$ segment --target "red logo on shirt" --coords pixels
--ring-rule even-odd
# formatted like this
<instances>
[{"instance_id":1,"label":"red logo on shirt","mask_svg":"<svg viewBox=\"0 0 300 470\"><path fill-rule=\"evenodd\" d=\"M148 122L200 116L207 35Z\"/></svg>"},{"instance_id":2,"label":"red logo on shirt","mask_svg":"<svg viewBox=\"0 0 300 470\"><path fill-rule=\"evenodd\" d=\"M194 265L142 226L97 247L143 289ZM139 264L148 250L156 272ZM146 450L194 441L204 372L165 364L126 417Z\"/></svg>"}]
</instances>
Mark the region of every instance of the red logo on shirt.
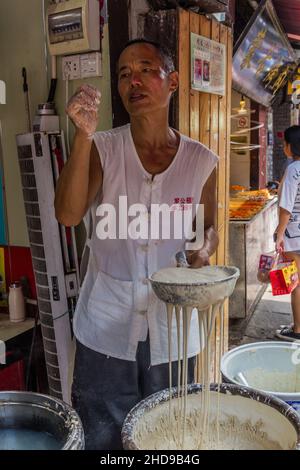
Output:
<instances>
[{"instance_id":1,"label":"red logo on shirt","mask_svg":"<svg viewBox=\"0 0 300 470\"><path fill-rule=\"evenodd\" d=\"M174 204L173 204L171 209L174 210L189 210L190 208L190 206L193 202L194 198L192 197L187 197L185 198L181 197L177 197L175 198L174 199Z\"/></svg>"},{"instance_id":2,"label":"red logo on shirt","mask_svg":"<svg viewBox=\"0 0 300 470\"><path fill-rule=\"evenodd\" d=\"M193 197L181 198L177 197L179 198L174 198L174 203L177 204L192 204L194 199Z\"/></svg>"}]
</instances>

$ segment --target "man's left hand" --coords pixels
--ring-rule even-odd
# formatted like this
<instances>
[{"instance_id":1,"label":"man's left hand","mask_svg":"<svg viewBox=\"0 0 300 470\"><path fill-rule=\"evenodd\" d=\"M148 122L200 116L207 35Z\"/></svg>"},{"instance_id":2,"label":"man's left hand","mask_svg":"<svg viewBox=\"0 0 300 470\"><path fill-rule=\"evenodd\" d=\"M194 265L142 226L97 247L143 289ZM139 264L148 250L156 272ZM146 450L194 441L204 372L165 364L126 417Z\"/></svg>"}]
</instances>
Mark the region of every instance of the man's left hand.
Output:
<instances>
[{"instance_id":1,"label":"man's left hand","mask_svg":"<svg viewBox=\"0 0 300 470\"><path fill-rule=\"evenodd\" d=\"M186 252L187 258L187 260L191 268L201 268L201 267L210 265L209 255L208 251L204 248L201 248L203 249L192 251L188 251Z\"/></svg>"},{"instance_id":2,"label":"man's left hand","mask_svg":"<svg viewBox=\"0 0 300 470\"><path fill-rule=\"evenodd\" d=\"M191 268L199 268L210 265L210 256L216 251L219 241L218 233L213 226L211 226L205 230L205 239L204 244L200 250L194 250L186 251L187 260Z\"/></svg>"}]
</instances>

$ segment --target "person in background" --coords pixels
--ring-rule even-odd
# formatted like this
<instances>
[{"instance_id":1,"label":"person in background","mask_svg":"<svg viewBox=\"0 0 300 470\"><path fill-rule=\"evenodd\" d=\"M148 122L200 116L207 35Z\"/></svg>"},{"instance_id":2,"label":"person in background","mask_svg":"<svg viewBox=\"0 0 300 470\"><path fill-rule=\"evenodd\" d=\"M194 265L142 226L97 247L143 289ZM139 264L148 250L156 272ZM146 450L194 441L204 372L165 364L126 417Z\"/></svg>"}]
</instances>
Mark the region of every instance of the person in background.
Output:
<instances>
[{"instance_id":1,"label":"person in background","mask_svg":"<svg viewBox=\"0 0 300 470\"><path fill-rule=\"evenodd\" d=\"M279 205L279 223L275 235L276 251L283 253L286 259L295 261L300 276L300 125L294 125L285 130L284 137L284 152L286 156L291 162L286 169L278 191ZM283 340L290 341L300 341L300 284L291 292L291 302L293 317L293 324L282 328L276 331L276 336Z\"/></svg>"},{"instance_id":2,"label":"person in background","mask_svg":"<svg viewBox=\"0 0 300 470\"><path fill-rule=\"evenodd\" d=\"M128 237L102 239L97 236L96 226L100 223L100 211L104 204L114 208L119 215L124 213L119 200L120 195L127 198L128 207L139 204L146 207L147 225L150 215L151 204L166 204L175 210L190 202L204 204L204 246L189 253L188 260L193 268L207 265L218 244L218 235L215 227L216 213L216 165L219 158L202 144L182 135L168 124L170 98L177 91L179 78L170 54L158 44L140 38L127 44L122 51L117 64L118 90L130 119L130 124L104 132L95 132L98 124L99 91L87 85L80 88L70 100L67 111L75 126L76 131L70 156L59 178L55 201L56 216L59 222L67 226L79 224L89 208L94 221L92 237L89 241L90 251L89 262L77 305L73 325L77 343L72 394L73 405L81 417L85 431L86 449L109 450L122 449L121 430L124 419L131 408L148 395L168 387L168 331L165 305L156 299L148 283L148 277L159 269L176 265L175 253L184 250L186 239L135 239ZM199 351L198 318L193 314L189 344L189 364L188 381L192 383L194 376L195 357ZM173 375L175 384L177 379L176 351L173 357ZM176 328L172 330L173 344L177 344Z\"/></svg>"}]
</instances>

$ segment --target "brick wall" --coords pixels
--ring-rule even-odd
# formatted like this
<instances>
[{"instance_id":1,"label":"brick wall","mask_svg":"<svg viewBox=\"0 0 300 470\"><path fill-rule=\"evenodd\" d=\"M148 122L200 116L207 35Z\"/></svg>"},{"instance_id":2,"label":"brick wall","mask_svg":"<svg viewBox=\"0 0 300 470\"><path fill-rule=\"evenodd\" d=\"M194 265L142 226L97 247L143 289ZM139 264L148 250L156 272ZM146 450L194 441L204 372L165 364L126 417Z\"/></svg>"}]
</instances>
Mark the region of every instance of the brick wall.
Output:
<instances>
[{"instance_id":1,"label":"brick wall","mask_svg":"<svg viewBox=\"0 0 300 470\"><path fill-rule=\"evenodd\" d=\"M273 131L273 109L269 107L268 111L267 124L267 151L266 149L267 155L267 182L269 181L273 181L273 154L274 150L273 145L274 138Z\"/></svg>"},{"instance_id":2,"label":"brick wall","mask_svg":"<svg viewBox=\"0 0 300 470\"><path fill-rule=\"evenodd\" d=\"M259 142L261 146L259 150L259 174L258 183L259 183L258 187L261 189L266 187L267 181L267 136L268 116L268 112L266 107L259 105L259 122L264 123L264 125L259 131Z\"/></svg>"}]
</instances>

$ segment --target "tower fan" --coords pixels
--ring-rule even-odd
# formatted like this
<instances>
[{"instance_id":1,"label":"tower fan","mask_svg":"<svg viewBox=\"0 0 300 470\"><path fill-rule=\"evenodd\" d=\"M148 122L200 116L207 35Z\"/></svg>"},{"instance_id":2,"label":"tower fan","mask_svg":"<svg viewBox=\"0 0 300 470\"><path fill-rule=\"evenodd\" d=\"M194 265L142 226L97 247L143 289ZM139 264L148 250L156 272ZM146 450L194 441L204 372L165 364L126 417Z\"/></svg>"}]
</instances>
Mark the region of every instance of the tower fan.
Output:
<instances>
[{"instance_id":1,"label":"tower fan","mask_svg":"<svg viewBox=\"0 0 300 470\"><path fill-rule=\"evenodd\" d=\"M79 284L79 271L74 228L61 226L55 218L54 201L56 182L66 160L66 155L63 132L53 130L57 127L58 118L55 113L53 104L48 103L39 106L39 114L34 121L33 132L16 136L29 240L36 283L38 305L44 348L50 394L65 401L70 402L69 392L70 388L69 379L69 373L73 348L72 317L78 296Z\"/></svg>"}]
</instances>

